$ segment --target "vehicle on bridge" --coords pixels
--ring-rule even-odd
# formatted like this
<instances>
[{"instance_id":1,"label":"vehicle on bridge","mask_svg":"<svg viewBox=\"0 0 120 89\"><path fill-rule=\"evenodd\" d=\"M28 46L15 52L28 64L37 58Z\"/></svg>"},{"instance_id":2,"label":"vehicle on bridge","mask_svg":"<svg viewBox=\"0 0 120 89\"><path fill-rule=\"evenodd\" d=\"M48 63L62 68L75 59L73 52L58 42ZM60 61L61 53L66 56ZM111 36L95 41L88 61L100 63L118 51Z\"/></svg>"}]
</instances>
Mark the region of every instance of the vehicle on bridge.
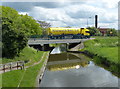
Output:
<instances>
[{"instance_id":1,"label":"vehicle on bridge","mask_svg":"<svg viewBox=\"0 0 120 89\"><path fill-rule=\"evenodd\" d=\"M48 29L48 37L51 39L63 39L68 38L77 39L90 38L90 31L88 29L84 28L60 28L54 27L56 28L51 27L49 28Z\"/></svg>"},{"instance_id":2,"label":"vehicle on bridge","mask_svg":"<svg viewBox=\"0 0 120 89\"><path fill-rule=\"evenodd\" d=\"M88 29L84 28L70 28L56 27L51 27L47 29L47 37L39 35L32 35L31 38L44 38L47 39L45 38L50 39L83 39L90 38L90 31Z\"/></svg>"}]
</instances>

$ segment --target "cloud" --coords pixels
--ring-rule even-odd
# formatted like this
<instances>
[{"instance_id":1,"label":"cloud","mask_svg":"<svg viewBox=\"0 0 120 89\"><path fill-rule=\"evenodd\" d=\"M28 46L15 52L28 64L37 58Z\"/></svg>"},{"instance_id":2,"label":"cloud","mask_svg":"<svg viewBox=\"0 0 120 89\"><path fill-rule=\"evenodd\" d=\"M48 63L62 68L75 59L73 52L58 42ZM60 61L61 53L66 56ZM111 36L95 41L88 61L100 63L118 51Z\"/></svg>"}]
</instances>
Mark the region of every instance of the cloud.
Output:
<instances>
[{"instance_id":1,"label":"cloud","mask_svg":"<svg viewBox=\"0 0 120 89\"><path fill-rule=\"evenodd\" d=\"M7 6L11 7L15 9L19 12L27 12L31 10L34 6L33 7L32 3L24 2L3 2L2 4L3 6Z\"/></svg>"},{"instance_id":2,"label":"cloud","mask_svg":"<svg viewBox=\"0 0 120 89\"><path fill-rule=\"evenodd\" d=\"M104 28L114 28L118 29L118 22L114 22L116 23L99 23L99 27Z\"/></svg>"},{"instance_id":3,"label":"cloud","mask_svg":"<svg viewBox=\"0 0 120 89\"><path fill-rule=\"evenodd\" d=\"M120 31L120 2L119 0L118 11L118 19L119 17L118 22L118 28Z\"/></svg>"},{"instance_id":4,"label":"cloud","mask_svg":"<svg viewBox=\"0 0 120 89\"><path fill-rule=\"evenodd\" d=\"M39 2L37 3L33 3L34 6L42 7L47 8L57 8L66 6L67 3L68 6L69 2L68 1L65 5L65 3L61 2Z\"/></svg>"},{"instance_id":5,"label":"cloud","mask_svg":"<svg viewBox=\"0 0 120 89\"><path fill-rule=\"evenodd\" d=\"M106 8L114 8L118 7L118 4L119 0L108 0L110 1L106 0L102 0L102 2Z\"/></svg>"},{"instance_id":6,"label":"cloud","mask_svg":"<svg viewBox=\"0 0 120 89\"><path fill-rule=\"evenodd\" d=\"M94 1L95 0L86 2L86 4L91 5L93 6L102 8L107 9L117 8L118 6L118 4L119 0L96 0Z\"/></svg>"},{"instance_id":7,"label":"cloud","mask_svg":"<svg viewBox=\"0 0 120 89\"><path fill-rule=\"evenodd\" d=\"M37 6L37 7L50 8L56 8L63 7L71 3L69 2L66 3L62 2L3 2L2 5L4 6L8 6L13 8L17 10L18 11L22 12L31 11L32 9L33 8Z\"/></svg>"},{"instance_id":8,"label":"cloud","mask_svg":"<svg viewBox=\"0 0 120 89\"><path fill-rule=\"evenodd\" d=\"M40 20L49 21L47 22L55 23L56 22L57 23L57 27L59 22L59 26L76 26L79 22L80 24L80 21L76 19L72 18L67 14L66 15L66 11L64 9L58 8L60 9L56 8L52 9L48 9L41 7L34 7L30 13L29 11L29 15L35 17L35 19ZM56 24L52 24L52 26L55 26Z\"/></svg>"},{"instance_id":9,"label":"cloud","mask_svg":"<svg viewBox=\"0 0 120 89\"><path fill-rule=\"evenodd\" d=\"M70 18L77 18L75 19L80 18L85 18L92 17L96 14L97 14L98 9L95 8L95 7L83 4L82 5L80 4L76 5L69 6L66 8L65 9L68 15L72 17Z\"/></svg>"},{"instance_id":10,"label":"cloud","mask_svg":"<svg viewBox=\"0 0 120 89\"><path fill-rule=\"evenodd\" d=\"M93 6L82 4L84 5L74 5L70 6L65 9L67 13L71 18L78 19L87 19L85 20L90 19L94 19L94 16L97 15L98 15L99 21L101 23L113 23L117 21L118 21L118 13L117 15L114 11L112 12L108 10L101 8ZM89 24L93 23L94 20L91 21L93 22L89 22ZM73 10L70 9L74 8L73 9Z\"/></svg>"},{"instance_id":11,"label":"cloud","mask_svg":"<svg viewBox=\"0 0 120 89\"><path fill-rule=\"evenodd\" d=\"M111 1L105 0L95 0L97 1L92 0L80 1L79 0L72 2L74 1L68 0L56 0L58 1L50 2L4 2L3 5L5 6L9 6L13 8L14 8L19 11L19 14L23 14L23 15L27 13L29 15L33 17L37 20L40 20L50 22L52 26L57 27L71 26L74 27L86 27L88 22L89 27L90 26L94 26L94 19L95 15L98 15L99 19L99 26L108 27L115 27L116 29L118 22L117 24L118 17L117 6L118 0L109 0ZM92 18L89 18L90 17Z\"/></svg>"},{"instance_id":12,"label":"cloud","mask_svg":"<svg viewBox=\"0 0 120 89\"><path fill-rule=\"evenodd\" d=\"M99 23L102 23L103 23L101 27L111 26L109 25L103 25L104 24L116 23L114 22L116 22L118 18L117 14L113 13L115 12L110 12L102 8L98 8L96 7L83 4L78 4L80 5L74 5L68 6L61 8L48 8L38 7L34 7L29 14L30 15L34 17L35 17L35 19L48 21L49 22L53 24L51 25L55 27L64 26L62 27L66 26L81 27L86 27L87 25L87 18L88 20L88 25L90 26L94 26L94 16L97 14L99 18ZM99 24L100 26L102 24ZM89 18L90 17L92 18Z\"/></svg>"},{"instance_id":13,"label":"cloud","mask_svg":"<svg viewBox=\"0 0 120 89\"><path fill-rule=\"evenodd\" d=\"M27 15L25 14L29 15L29 13L27 12L19 12L20 15Z\"/></svg>"}]
</instances>

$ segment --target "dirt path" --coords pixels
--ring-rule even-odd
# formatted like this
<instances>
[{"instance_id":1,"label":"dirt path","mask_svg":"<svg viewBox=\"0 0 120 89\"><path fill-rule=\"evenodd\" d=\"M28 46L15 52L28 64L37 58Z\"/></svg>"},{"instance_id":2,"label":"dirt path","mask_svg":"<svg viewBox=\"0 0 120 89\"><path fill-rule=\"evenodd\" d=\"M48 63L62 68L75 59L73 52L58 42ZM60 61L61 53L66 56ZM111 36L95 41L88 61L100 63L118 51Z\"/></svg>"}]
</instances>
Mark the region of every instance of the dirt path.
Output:
<instances>
[{"instance_id":1,"label":"dirt path","mask_svg":"<svg viewBox=\"0 0 120 89\"><path fill-rule=\"evenodd\" d=\"M28 68L35 65L40 64L38 63L42 62L43 58L44 58L45 54L48 54L44 52L42 56L40 61L36 62L33 64L29 66L25 66L25 68Z\"/></svg>"}]
</instances>

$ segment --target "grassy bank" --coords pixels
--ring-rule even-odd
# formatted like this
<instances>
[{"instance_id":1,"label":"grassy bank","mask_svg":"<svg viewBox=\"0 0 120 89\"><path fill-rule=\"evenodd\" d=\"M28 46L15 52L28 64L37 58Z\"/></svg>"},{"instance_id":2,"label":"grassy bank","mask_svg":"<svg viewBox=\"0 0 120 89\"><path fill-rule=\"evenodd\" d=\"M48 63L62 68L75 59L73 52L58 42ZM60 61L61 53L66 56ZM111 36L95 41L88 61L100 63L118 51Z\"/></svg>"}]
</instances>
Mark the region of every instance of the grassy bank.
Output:
<instances>
[{"instance_id":1,"label":"grassy bank","mask_svg":"<svg viewBox=\"0 0 120 89\"><path fill-rule=\"evenodd\" d=\"M3 61L5 63L16 61L29 61L24 65L29 67L23 70L15 70L8 72L6 72L2 74L0 74L1 77L2 75L2 87L19 87L17 86L22 87L35 87L36 85L36 78L43 64L45 59L46 59L48 52L38 51L30 47L26 47L20 54L20 56L13 59L8 59L4 58ZM41 62L38 61L42 60L41 61ZM44 53L44 58L43 56ZM2 88L5 89L7 88Z\"/></svg>"},{"instance_id":2,"label":"grassy bank","mask_svg":"<svg viewBox=\"0 0 120 89\"><path fill-rule=\"evenodd\" d=\"M93 58L94 62L99 65L102 66L110 71L116 75L120 76L120 74L119 70L120 66L118 65L120 65L120 61L118 59L118 50L119 46L118 39L117 37L96 37L96 39L87 41L84 43L85 46L84 50L83 48L84 53Z\"/></svg>"},{"instance_id":3,"label":"grassy bank","mask_svg":"<svg viewBox=\"0 0 120 89\"><path fill-rule=\"evenodd\" d=\"M2 78L3 81L2 82L2 87L19 87L17 86L22 87L35 87L36 85L36 78L43 64L45 59L47 58L45 57L44 57L41 63L38 64L28 68L25 70L17 70L4 73L2 76L3 80Z\"/></svg>"},{"instance_id":4,"label":"grassy bank","mask_svg":"<svg viewBox=\"0 0 120 89\"><path fill-rule=\"evenodd\" d=\"M26 65L30 65L34 63L39 61L44 52L42 51L38 51L35 49L31 47L25 47L21 52L19 56L20 57L14 57L16 58L12 59L3 58L2 61L3 64L6 63L18 61L23 61L27 62Z\"/></svg>"}]
</instances>

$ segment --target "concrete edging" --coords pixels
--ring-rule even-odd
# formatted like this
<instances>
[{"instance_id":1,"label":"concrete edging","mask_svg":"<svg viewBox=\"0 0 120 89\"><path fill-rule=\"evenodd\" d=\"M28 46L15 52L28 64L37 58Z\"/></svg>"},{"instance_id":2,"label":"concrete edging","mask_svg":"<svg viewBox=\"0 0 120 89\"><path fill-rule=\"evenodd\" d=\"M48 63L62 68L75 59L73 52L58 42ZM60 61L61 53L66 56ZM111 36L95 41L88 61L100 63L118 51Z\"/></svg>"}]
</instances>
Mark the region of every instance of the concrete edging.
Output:
<instances>
[{"instance_id":1,"label":"concrete edging","mask_svg":"<svg viewBox=\"0 0 120 89\"><path fill-rule=\"evenodd\" d=\"M38 75L36 79L36 84L37 82L36 87L39 87L41 81L43 76L44 76L44 72L46 68L47 62L48 62L49 52L45 55L44 54L44 58L46 55L46 58L42 66Z\"/></svg>"}]
</instances>

